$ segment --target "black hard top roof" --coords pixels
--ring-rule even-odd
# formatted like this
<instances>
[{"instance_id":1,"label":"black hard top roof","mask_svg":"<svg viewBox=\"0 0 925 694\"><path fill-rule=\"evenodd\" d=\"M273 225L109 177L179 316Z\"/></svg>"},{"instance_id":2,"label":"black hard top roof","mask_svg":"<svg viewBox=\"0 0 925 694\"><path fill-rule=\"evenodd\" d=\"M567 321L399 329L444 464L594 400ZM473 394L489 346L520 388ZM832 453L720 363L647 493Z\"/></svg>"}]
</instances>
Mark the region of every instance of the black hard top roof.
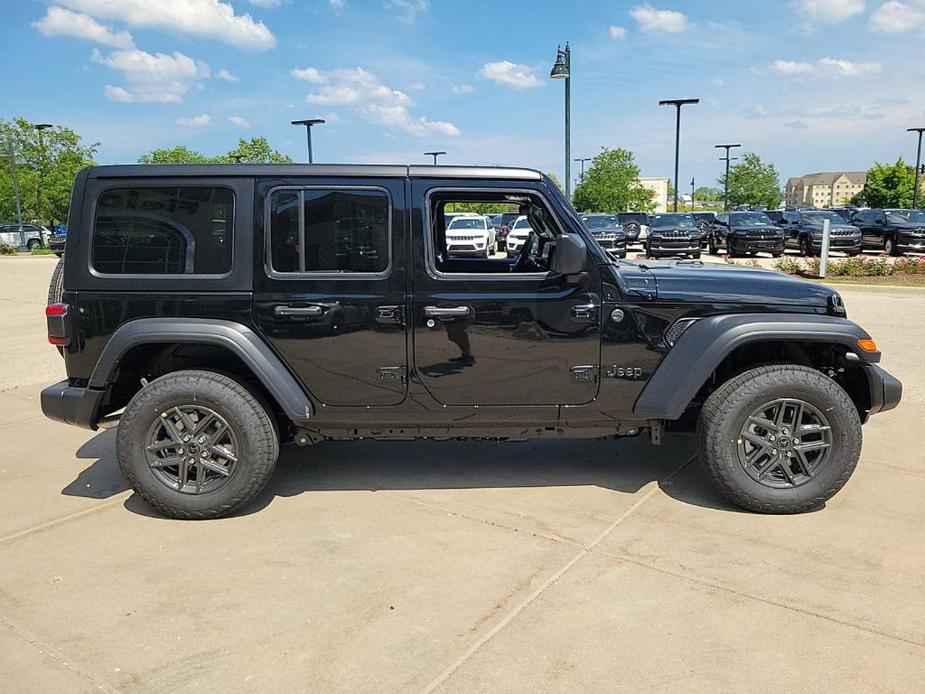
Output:
<instances>
[{"instance_id":1,"label":"black hard top roof","mask_svg":"<svg viewBox=\"0 0 925 694\"><path fill-rule=\"evenodd\" d=\"M544 177L539 171L525 168L473 166L393 165L357 164L203 164L181 165L155 164L128 164L124 165L107 165L90 167L88 175L92 178L135 177L200 177L251 176L296 177L314 176L319 177L404 177L431 178L482 178L516 180L540 180Z\"/></svg>"}]
</instances>

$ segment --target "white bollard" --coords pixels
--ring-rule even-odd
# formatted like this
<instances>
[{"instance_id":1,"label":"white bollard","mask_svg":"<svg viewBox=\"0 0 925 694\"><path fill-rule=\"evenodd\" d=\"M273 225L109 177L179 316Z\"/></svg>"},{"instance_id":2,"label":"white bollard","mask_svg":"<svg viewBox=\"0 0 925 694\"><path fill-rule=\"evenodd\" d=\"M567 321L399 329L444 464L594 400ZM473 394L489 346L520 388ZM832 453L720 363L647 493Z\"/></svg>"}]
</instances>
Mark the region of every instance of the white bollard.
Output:
<instances>
[{"instance_id":1,"label":"white bollard","mask_svg":"<svg viewBox=\"0 0 925 694\"><path fill-rule=\"evenodd\" d=\"M825 278L827 274L827 270L831 224L830 219L823 219L823 225L820 260L820 267L819 274L820 278Z\"/></svg>"}]
</instances>

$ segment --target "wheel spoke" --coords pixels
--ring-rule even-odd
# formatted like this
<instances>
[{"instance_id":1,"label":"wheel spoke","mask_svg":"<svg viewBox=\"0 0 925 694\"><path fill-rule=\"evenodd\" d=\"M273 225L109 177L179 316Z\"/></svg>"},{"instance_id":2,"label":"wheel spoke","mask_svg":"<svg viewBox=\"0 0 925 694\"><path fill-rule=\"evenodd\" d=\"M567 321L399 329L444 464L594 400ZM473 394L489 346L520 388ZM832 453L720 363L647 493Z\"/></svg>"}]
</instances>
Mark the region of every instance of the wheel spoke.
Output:
<instances>
[{"instance_id":1,"label":"wheel spoke","mask_svg":"<svg viewBox=\"0 0 925 694\"><path fill-rule=\"evenodd\" d=\"M773 422L763 417L757 415L753 415L748 418L748 421L773 433L778 433L778 426Z\"/></svg>"},{"instance_id":2,"label":"wheel spoke","mask_svg":"<svg viewBox=\"0 0 925 694\"><path fill-rule=\"evenodd\" d=\"M184 412L181 408L178 407L173 409L177 414L184 427L184 435L193 435L197 427L188 414Z\"/></svg>"},{"instance_id":3,"label":"wheel spoke","mask_svg":"<svg viewBox=\"0 0 925 694\"><path fill-rule=\"evenodd\" d=\"M828 425L812 424L807 424L799 427L798 432L800 436L804 436L808 434L829 432L831 429Z\"/></svg>"},{"instance_id":4,"label":"wheel spoke","mask_svg":"<svg viewBox=\"0 0 925 694\"><path fill-rule=\"evenodd\" d=\"M180 462L178 468L178 488L180 489L188 483L189 479L189 463L187 458L184 456L180 458Z\"/></svg>"},{"instance_id":5,"label":"wheel spoke","mask_svg":"<svg viewBox=\"0 0 925 694\"><path fill-rule=\"evenodd\" d=\"M196 436L203 432L216 418L214 414L208 414L200 419L195 425L195 428L192 433Z\"/></svg>"},{"instance_id":6,"label":"wheel spoke","mask_svg":"<svg viewBox=\"0 0 925 694\"><path fill-rule=\"evenodd\" d=\"M739 435L744 439L755 445L763 448L767 448L769 446L769 442L765 438L758 435L752 432L748 431L744 431Z\"/></svg>"},{"instance_id":7,"label":"wheel spoke","mask_svg":"<svg viewBox=\"0 0 925 694\"><path fill-rule=\"evenodd\" d=\"M758 480L762 479L765 475L775 468L780 462L779 458L773 455L766 464L757 471L756 475Z\"/></svg>"},{"instance_id":8,"label":"wheel spoke","mask_svg":"<svg viewBox=\"0 0 925 694\"><path fill-rule=\"evenodd\" d=\"M780 467L787 479L790 484L795 484L795 479L793 473L790 466L790 459L784 459Z\"/></svg>"},{"instance_id":9,"label":"wheel spoke","mask_svg":"<svg viewBox=\"0 0 925 694\"><path fill-rule=\"evenodd\" d=\"M162 420L164 427L171 439L178 443L182 443L182 434L177 428L170 416L162 416Z\"/></svg>"},{"instance_id":10,"label":"wheel spoke","mask_svg":"<svg viewBox=\"0 0 925 694\"><path fill-rule=\"evenodd\" d=\"M161 468L174 466L178 466L183 462L184 458L183 456L171 456L173 457L159 458L155 458L149 462L149 466L153 468Z\"/></svg>"},{"instance_id":11,"label":"wheel spoke","mask_svg":"<svg viewBox=\"0 0 925 694\"><path fill-rule=\"evenodd\" d=\"M795 459L803 474L809 477L814 477L814 471L808 460L803 452L799 450L795 450Z\"/></svg>"},{"instance_id":12,"label":"wheel spoke","mask_svg":"<svg viewBox=\"0 0 925 694\"><path fill-rule=\"evenodd\" d=\"M225 466L208 459L201 459L199 465L224 477L228 477L230 474L230 470Z\"/></svg>"},{"instance_id":13,"label":"wheel spoke","mask_svg":"<svg viewBox=\"0 0 925 694\"><path fill-rule=\"evenodd\" d=\"M173 448L178 448L179 446L177 442L172 440L162 440L149 445L145 448L149 452L155 453L166 449Z\"/></svg>"},{"instance_id":14,"label":"wheel spoke","mask_svg":"<svg viewBox=\"0 0 925 694\"><path fill-rule=\"evenodd\" d=\"M219 422L215 431L210 435L205 443L208 445L215 445L224 435L227 430L227 426L223 423Z\"/></svg>"},{"instance_id":15,"label":"wheel spoke","mask_svg":"<svg viewBox=\"0 0 925 694\"><path fill-rule=\"evenodd\" d=\"M236 456L229 451L223 446L219 445L213 445L209 447L211 454L218 456L227 460L232 463L236 463L238 459Z\"/></svg>"},{"instance_id":16,"label":"wheel spoke","mask_svg":"<svg viewBox=\"0 0 925 694\"><path fill-rule=\"evenodd\" d=\"M780 403L779 408L776 414L775 419L775 425L779 430L782 425L783 427L786 411L787 411L788 401L785 400Z\"/></svg>"},{"instance_id":17,"label":"wheel spoke","mask_svg":"<svg viewBox=\"0 0 925 694\"><path fill-rule=\"evenodd\" d=\"M801 453L805 453L807 452L826 449L830 447L830 443L823 440L806 442L794 446L794 450Z\"/></svg>"}]
</instances>

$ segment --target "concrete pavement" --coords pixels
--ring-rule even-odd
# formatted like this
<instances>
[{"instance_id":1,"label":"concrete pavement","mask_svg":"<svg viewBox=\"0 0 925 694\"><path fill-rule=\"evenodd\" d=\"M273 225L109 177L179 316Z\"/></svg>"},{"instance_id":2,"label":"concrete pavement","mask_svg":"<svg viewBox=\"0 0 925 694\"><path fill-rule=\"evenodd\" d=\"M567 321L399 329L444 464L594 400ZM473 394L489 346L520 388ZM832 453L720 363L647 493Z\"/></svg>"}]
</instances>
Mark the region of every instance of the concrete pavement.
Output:
<instances>
[{"instance_id":1,"label":"concrete pavement","mask_svg":"<svg viewBox=\"0 0 925 694\"><path fill-rule=\"evenodd\" d=\"M112 432L93 434L46 421L38 410L37 391L63 375L61 359L44 341L43 293L54 262L39 258L0 260L0 568L0 690L14 692L231 692L276 691L359 692L850 691L920 692L925 678L925 473L916 435L925 425L925 374L917 357L924 340L925 290L839 287L851 316L872 333L884 351L884 366L905 381L905 404L865 426L864 454L854 478L823 510L799 516L769 517L740 512L714 493L698 469L690 436L669 436L659 449L640 438L621 441L334 443L285 450L270 488L239 517L210 522L178 522L157 517L127 490L116 469Z\"/></svg>"}]
</instances>

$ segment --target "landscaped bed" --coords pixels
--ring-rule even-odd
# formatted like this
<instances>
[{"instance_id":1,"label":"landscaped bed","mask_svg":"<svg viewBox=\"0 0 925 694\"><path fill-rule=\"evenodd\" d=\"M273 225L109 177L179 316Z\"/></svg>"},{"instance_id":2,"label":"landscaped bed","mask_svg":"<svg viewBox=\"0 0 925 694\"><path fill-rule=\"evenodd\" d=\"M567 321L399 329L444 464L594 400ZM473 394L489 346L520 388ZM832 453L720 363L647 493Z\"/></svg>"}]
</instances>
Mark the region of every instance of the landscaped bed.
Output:
<instances>
[{"instance_id":1,"label":"landscaped bed","mask_svg":"<svg viewBox=\"0 0 925 694\"><path fill-rule=\"evenodd\" d=\"M826 281L841 281L864 284L889 284L925 286L925 257L901 257L891 263L886 256L874 258L858 257L835 260L829 260ZM819 279L820 265L820 258L797 259L786 257L776 261L773 267L780 272L812 279Z\"/></svg>"}]
</instances>

